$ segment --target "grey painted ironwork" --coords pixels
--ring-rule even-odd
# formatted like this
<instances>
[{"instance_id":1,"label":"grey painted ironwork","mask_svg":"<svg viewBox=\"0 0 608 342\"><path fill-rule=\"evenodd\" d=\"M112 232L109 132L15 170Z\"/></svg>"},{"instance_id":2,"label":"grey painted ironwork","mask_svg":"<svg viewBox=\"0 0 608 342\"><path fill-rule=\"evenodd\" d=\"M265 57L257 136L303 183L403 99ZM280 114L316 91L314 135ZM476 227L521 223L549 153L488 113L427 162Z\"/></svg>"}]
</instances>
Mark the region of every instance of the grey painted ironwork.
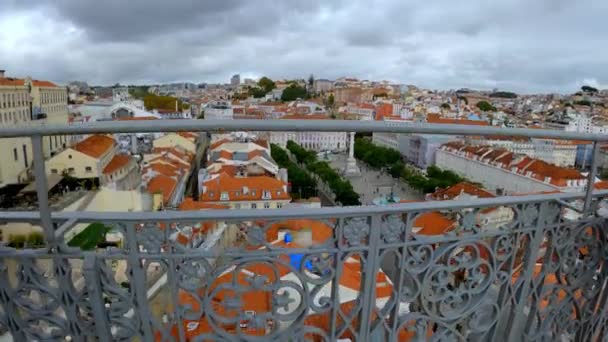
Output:
<instances>
[{"instance_id":1,"label":"grey painted ironwork","mask_svg":"<svg viewBox=\"0 0 608 342\"><path fill-rule=\"evenodd\" d=\"M593 191L593 185L596 178L599 158L600 146L598 142L594 142L593 144L592 161L587 181L586 194L583 211L587 212L590 208L592 197L591 195Z\"/></svg>"},{"instance_id":2,"label":"grey painted ironwork","mask_svg":"<svg viewBox=\"0 0 608 342\"><path fill-rule=\"evenodd\" d=\"M260 341L311 340L332 341L343 337L358 341L410 340L487 341L605 340L608 336L608 242L605 219L596 210L608 196L608 191L548 194L453 201L407 203L384 206L338 207L310 209L136 212L49 212L41 135L104 132L145 132L191 130L285 130L419 132L450 134L503 134L589 140L606 142L606 136L536 130L518 130L436 125L389 125L374 122L310 121L217 122L176 120L162 123L129 122L129 127L113 122L72 127L1 128L0 137L32 136L39 203L39 212L0 212L1 222L33 222L43 227L48 244L44 248L19 250L0 246L0 327L8 330L17 341L37 340L166 341ZM121 246L86 252L66 246L65 235L74 224L94 222L110 225L124 238ZM285 220L308 219L324 223L326 239L309 247L271 242ZM175 234L191 231L199 224L225 227L230 243L221 248L207 248L203 229L187 243L177 241ZM438 210L453 222L455 228L442 234L424 235L419 230L423 216ZM497 208L513 213L513 219L496 228L484 225L482 217ZM247 310L251 301L263 299L256 313ZM161 278L167 281L162 291L151 291ZM577 213L574 201L585 202L585 210Z\"/></svg>"},{"instance_id":3,"label":"grey painted ironwork","mask_svg":"<svg viewBox=\"0 0 608 342\"><path fill-rule=\"evenodd\" d=\"M608 142L608 135L561 131L557 130L512 128L442 124L431 124L421 123L344 120L163 120L147 121L132 121L127 125L120 121L101 121L69 126L65 125L50 124L41 126L32 126L4 127L0 128L0 138L28 136L67 135L102 133L147 133L188 131L211 132L234 131L304 131L327 132L377 132L400 133L421 133L451 135L501 135L527 137Z\"/></svg>"}]
</instances>

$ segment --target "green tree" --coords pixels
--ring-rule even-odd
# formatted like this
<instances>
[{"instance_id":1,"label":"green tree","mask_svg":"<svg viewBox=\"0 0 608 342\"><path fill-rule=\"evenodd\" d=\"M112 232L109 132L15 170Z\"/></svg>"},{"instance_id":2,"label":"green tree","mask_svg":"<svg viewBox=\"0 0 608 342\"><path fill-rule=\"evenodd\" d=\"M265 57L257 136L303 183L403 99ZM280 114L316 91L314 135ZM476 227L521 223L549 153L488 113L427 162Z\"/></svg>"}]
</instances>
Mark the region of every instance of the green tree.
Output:
<instances>
[{"instance_id":1,"label":"green tree","mask_svg":"<svg viewBox=\"0 0 608 342\"><path fill-rule=\"evenodd\" d=\"M450 108L450 104L443 102L445 103L442 103L440 107L442 108L440 109L450 110L451 106Z\"/></svg>"},{"instance_id":2,"label":"green tree","mask_svg":"<svg viewBox=\"0 0 608 342\"><path fill-rule=\"evenodd\" d=\"M583 85L581 88L582 91L585 92L590 93L594 93L598 92L598 89L587 85Z\"/></svg>"},{"instance_id":3,"label":"green tree","mask_svg":"<svg viewBox=\"0 0 608 342\"><path fill-rule=\"evenodd\" d=\"M575 105L586 106L591 106L592 104L592 102L588 100L581 100L579 101L575 101L574 103Z\"/></svg>"},{"instance_id":4,"label":"green tree","mask_svg":"<svg viewBox=\"0 0 608 342\"><path fill-rule=\"evenodd\" d=\"M327 99L327 107L332 108L334 107L335 103L335 99L333 93L329 95Z\"/></svg>"},{"instance_id":5,"label":"green tree","mask_svg":"<svg viewBox=\"0 0 608 342\"><path fill-rule=\"evenodd\" d=\"M309 92L312 94L314 89L314 82L315 80L313 74L310 74L310 75L308 79L308 84L307 82Z\"/></svg>"},{"instance_id":6,"label":"green tree","mask_svg":"<svg viewBox=\"0 0 608 342\"><path fill-rule=\"evenodd\" d=\"M284 89L281 98L281 100L286 102L289 101L294 101L298 99L306 99L308 95L307 90L303 87L296 85L298 84L292 83L291 85Z\"/></svg>"},{"instance_id":7,"label":"green tree","mask_svg":"<svg viewBox=\"0 0 608 342\"><path fill-rule=\"evenodd\" d=\"M486 101L479 101L476 105L480 110L485 111L496 111L496 108Z\"/></svg>"},{"instance_id":8,"label":"green tree","mask_svg":"<svg viewBox=\"0 0 608 342\"><path fill-rule=\"evenodd\" d=\"M9 237L9 241L8 246L14 248L24 248L27 239L25 235L18 234L20 235L10 235Z\"/></svg>"},{"instance_id":9,"label":"green tree","mask_svg":"<svg viewBox=\"0 0 608 342\"><path fill-rule=\"evenodd\" d=\"M264 76L258 82L258 86L264 90L267 93L276 88L275 82L269 78Z\"/></svg>"},{"instance_id":10,"label":"green tree","mask_svg":"<svg viewBox=\"0 0 608 342\"><path fill-rule=\"evenodd\" d=\"M251 87L250 89L249 87L248 93L249 95L254 97L255 98L260 98L264 97L267 93L268 92L263 89L258 87Z\"/></svg>"}]
</instances>

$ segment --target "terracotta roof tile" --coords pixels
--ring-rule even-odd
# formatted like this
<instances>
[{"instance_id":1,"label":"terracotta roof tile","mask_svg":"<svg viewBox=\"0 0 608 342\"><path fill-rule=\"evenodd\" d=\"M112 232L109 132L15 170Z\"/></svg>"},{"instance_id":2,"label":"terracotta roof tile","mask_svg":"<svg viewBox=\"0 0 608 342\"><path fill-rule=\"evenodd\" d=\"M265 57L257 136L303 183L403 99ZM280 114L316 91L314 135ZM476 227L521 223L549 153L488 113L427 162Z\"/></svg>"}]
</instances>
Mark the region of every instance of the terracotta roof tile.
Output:
<instances>
[{"instance_id":1,"label":"terracotta roof tile","mask_svg":"<svg viewBox=\"0 0 608 342\"><path fill-rule=\"evenodd\" d=\"M449 187L444 189L440 189L435 192L431 195L432 198L438 200L449 200L453 199L463 193L464 193L481 198L490 198L495 197L493 194L478 186L467 182L462 182Z\"/></svg>"},{"instance_id":2,"label":"terracotta roof tile","mask_svg":"<svg viewBox=\"0 0 608 342\"><path fill-rule=\"evenodd\" d=\"M220 173L219 175L203 183L207 190L201 196L201 201L220 201L220 194L223 192L228 192L230 201L264 200L262 197L264 191L269 191L272 200L290 200L290 195L285 190L287 184L275 178L266 176L244 177L239 178L231 176L225 173ZM246 187L247 191L243 191Z\"/></svg>"},{"instance_id":3,"label":"terracotta roof tile","mask_svg":"<svg viewBox=\"0 0 608 342\"><path fill-rule=\"evenodd\" d=\"M114 139L108 136L104 135L96 135L98 134L90 136L76 144L72 147L73 149L90 156L95 158L99 158L107 152L114 147L115 143Z\"/></svg>"},{"instance_id":4,"label":"terracotta roof tile","mask_svg":"<svg viewBox=\"0 0 608 342\"><path fill-rule=\"evenodd\" d=\"M49 81L33 80L32 81L32 85L35 87L57 87L57 85Z\"/></svg>"},{"instance_id":5,"label":"terracotta roof tile","mask_svg":"<svg viewBox=\"0 0 608 342\"><path fill-rule=\"evenodd\" d=\"M229 209L230 207L226 205L223 205L208 203L207 202L195 201L191 198L186 198L180 203L179 208L180 210L189 211L194 210L217 209Z\"/></svg>"},{"instance_id":6,"label":"terracotta roof tile","mask_svg":"<svg viewBox=\"0 0 608 342\"><path fill-rule=\"evenodd\" d=\"M455 222L449 219L439 212L433 211L435 212L430 212L424 213L417 217L413 223L413 228L420 228L420 230L416 232L416 234L423 235L440 235L446 233L451 230L455 228Z\"/></svg>"},{"instance_id":7,"label":"terracotta roof tile","mask_svg":"<svg viewBox=\"0 0 608 342\"><path fill-rule=\"evenodd\" d=\"M163 175L157 175L149 181L147 186L148 192L153 193L163 193L163 202L166 203L169 201L172 195L176 188L177 182L174 178Z\"/></svg>"},{"instance_id":8,"label":"terracotta roof tile","mask_svg":"<svg viewBox=\"0 0 608 342\"><path fill-rule=\"evenodd\" d=\"M110 174L123 167L133 160L131 156L123 154L116 154L112 159L106 166L103 171L103 174Z\"/></svg>"},{"instance_id":9,"label":"terracotta roof tile","mask_svg":"<svg viewBox=\"0 0 608 342\"><path fill-rule=\"evenodd\" d=\"M7 78L0 78L0 86L23 86L25 85L25 81L23 79Z\"/></svg>"}]
</instances>

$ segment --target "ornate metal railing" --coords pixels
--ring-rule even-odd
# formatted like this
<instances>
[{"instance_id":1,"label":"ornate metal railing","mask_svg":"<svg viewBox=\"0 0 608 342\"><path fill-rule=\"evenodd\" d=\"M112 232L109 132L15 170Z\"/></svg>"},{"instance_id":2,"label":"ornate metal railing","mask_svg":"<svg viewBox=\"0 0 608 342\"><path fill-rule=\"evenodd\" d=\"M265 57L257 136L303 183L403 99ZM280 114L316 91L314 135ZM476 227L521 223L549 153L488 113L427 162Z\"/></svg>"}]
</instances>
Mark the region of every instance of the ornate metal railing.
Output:
<instances>
[{"instance_id":1,"label":"ornate metal railing","mask_svg":"<svg viewBox=\"0 0 608 342\"><path fill-rule=\"evenodd\" d=\"M15 341L44 340L74 340L216 341L220 340L283 341L298 340L329 341L344 338L359 341L471 340L476 341L565 340L598 341L607 339L607 242L603 203L608 192L564 193L454 201L408 203L379 207L374 206L309 209L137 212L49 212L42 155L41 135L107 132L135 132L237 129L262 130L256 122L208 122L183 120L164 124L140 122L94 124L81 127L57 127L1 129L0 137L32 136L39 203L39 212L0 212L2 222L29 222L43 226L46 242L45 248L27 249L0 248L0 326L9 331ZM547 131L411 125L389 126L373 123L331 121L327 123L263 121L264 130L328 130L412 132L467 134L505 134L593 140L596 144L607 137ZM122 244L113 248L85 251L67 246L63 236L75 223L103 222L124 238ZM192 233L185 242L175 238L177 232L195 232L185 227L206 227L207 232L199 238ZM295 225L307 233L293 239L283 237L283 227ZM222 235L214 246L207 244L215 233ZM497 213L493 225L483 219L492 213Z\"/></svg>"}]
</instances>

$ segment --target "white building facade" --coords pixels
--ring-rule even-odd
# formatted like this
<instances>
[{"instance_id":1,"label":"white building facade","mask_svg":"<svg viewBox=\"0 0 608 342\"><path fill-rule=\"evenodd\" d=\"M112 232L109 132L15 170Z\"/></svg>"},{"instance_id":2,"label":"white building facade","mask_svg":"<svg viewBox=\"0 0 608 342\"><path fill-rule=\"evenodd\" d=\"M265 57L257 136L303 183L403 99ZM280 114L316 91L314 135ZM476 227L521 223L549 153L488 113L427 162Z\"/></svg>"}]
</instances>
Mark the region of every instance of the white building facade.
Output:
<instances>
[{"instance_id":1,"label":"white building facade","mask_svg":"<svg viewBox=\"0 0 608 342\"><path fill-rule=\"evenodd\" d=\"M291 140L300 145L304 148L318 152L324 151L343 152L348 150L348 132L271 132L269 135L269 139L271 143L276 144L283 148L285 148L288 141Z\"/></svg>"}]
</instances>

